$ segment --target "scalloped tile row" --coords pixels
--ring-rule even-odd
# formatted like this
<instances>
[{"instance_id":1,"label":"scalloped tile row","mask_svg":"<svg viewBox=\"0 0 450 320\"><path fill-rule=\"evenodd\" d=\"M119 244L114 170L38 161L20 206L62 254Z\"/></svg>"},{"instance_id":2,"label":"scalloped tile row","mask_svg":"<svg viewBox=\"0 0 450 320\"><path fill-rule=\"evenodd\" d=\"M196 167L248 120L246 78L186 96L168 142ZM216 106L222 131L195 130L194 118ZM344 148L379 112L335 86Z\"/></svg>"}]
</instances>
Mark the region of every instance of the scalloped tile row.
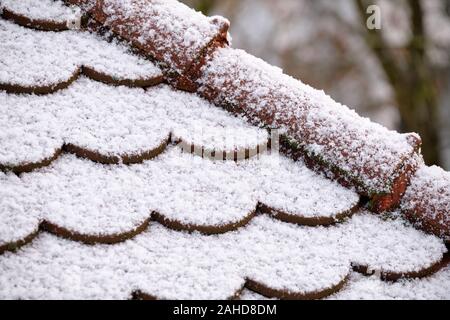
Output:
<instances>
[{"instance_id":1,"label":"scalloped tile row","mask_svg":"<svg viewBox=\"0 0 450 320\"><path fill-rule=\"evenodd\" d=\"M151 217L171 228L208 233L223 233L245 225L254 215L258 202L287 214L291 219L310 220L319 224L323 218L336 223L343 215L350 216L358 205L359 195L307 169L303 164L275 155L266 155L239 163L228 161L212 161L182 152L177 148L172 148L155 159L131 166L121 165L115 166L103 165L68 154L62 156L48 167L18 177L13 174L0 173L0 247L20 241L37 232L40 223L45 220L47 225L58 229L53 232L60 234L63 230L66 237L84 241L95 238L94 242L119 242L134 235L134 231L144 227Z\"/></svg>"},{"instance_id":2,"label":"scalloped tile row","mask_svg":"<svg viewBox=\"0 0 450 320\"><path fill-rule=\"evenodd\" d=\"M330 299L337 300L353 300L357 299L376 300L450 300L450 264L437 273L425 279L403 279L395 283L381 281L375 277L365 277L356 273L352 273L348 285L339 292L331 296Z\"/></svg>"},{"instance_id":3,"label":"scalloped tile row","mask_svg":"<svg viewBox=\"0 0 450 320\"><path fill-rule=\"evenodd\" d=\"M107 42L98 36L88 32L76 31L50 32L33 30L22 27L8 21L0 19L0 36L2 40L0 51L2 66L0 73L0 88L11 92L40 93L50 93L67 86L76 79L79 73L83 72L96 80L119 84L124 83L134 86L148 86L160 83L164 80L161 70L149 61L132 54L126 46L115 42Z\"/></svg>"},{"instance_id":4,"label":"scalloped tile row","mask_svg":"<svg viewBox=\"0 0 450 320\"><path fill-rule=\"evenodd\" d=\"M386 272L406 273L425 268L441 260L446 248L439 239L416 230L400 221L387 221L366 213L360 213L344 224L326 228L301 227L277 221L267 216L256 217L249 225L237 231L217 236L206 236L172 231L158 224L152 224L149 230L126 242L112 246L103 245L89 246L62 239L46 233L40 234L34 242L15 253L6 253L0 257L0 298L37 299L41 298L118 299L129 299L133 292L140 292L139 296L155 297L161 299L226 299L234 296L245 286L265 295L280 298L319 298L339 290L350 274L350 262L355 260Z\"/></svg>"},{"instance_id":5,"label":"scalloped tile row","mask_svg":"<svg viewBox=\"0 0 450 320\"><path fill-rule=\"evenodd\" d=\"M140 162L146 158L151 158L163 151L170 134L174 141L181 140L185 143L205 148L231 152L235 150L255 149L261 146L267 146L268 138L267 131L250 126L244 120L232 116L195 95L175 90L165 85L153 87L146 90L121 86L111 86L82 77L67 88L53 94L40 96L8 94L0 91L1 106L0 123L2 130L0 134L0 167L13 168L32 163L39 163L54 156L65 144L70 151L103 163ZM124 161L124 158L134 157L136 161Z\"/></svg>"}]
</instances>

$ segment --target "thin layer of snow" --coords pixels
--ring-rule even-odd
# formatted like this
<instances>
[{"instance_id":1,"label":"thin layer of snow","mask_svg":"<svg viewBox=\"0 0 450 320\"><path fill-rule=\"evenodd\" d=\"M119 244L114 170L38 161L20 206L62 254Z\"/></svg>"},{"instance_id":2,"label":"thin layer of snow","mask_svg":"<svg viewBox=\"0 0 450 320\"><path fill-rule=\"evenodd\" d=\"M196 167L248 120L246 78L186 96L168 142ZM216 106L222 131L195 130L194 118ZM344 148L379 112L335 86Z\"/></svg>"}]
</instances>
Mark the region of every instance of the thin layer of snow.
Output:
<instances>
[{"instance_id":1,"label":"thin layer of snow","mask_svg":"<svg viewBox=\"0 0 450 320\"><path fill-rule=\"evenodd\" d=\"M330 228L308 228L280 222L266 216L256 217L246 228L218 236L205 236L172 231L153 223L148 231L127 242L111 246L100 245L88 246L58 238L48 234L42 234L30 245L15 253L6 253L0 257L0 298L51 299L79 298L84 299L129 298L131 292L138 289L162 299L223 299L233 296L244 284L246 278L258 281L271 288L298 293L314 292L337 284L351 272L349 262L352 258L352 248L343 244L347 236L353 232L352 223ZM418 240L426 247L434 243L433 250L438 258L442 255L443 245L437 238L430 239L430 244L424 244L421 234L418 238L405 231L404 248L396 258L398 266L404 269L411 257L425 264L430 263L421 253L411 250L411 243ZM409 227L387 224L393 227L380 238L379 247L384 248L383 254L388 254L390 232L404 231ZM375 216L367 216L374 228L385 223ZM418 236L420 231L412 231Z\"/></svg>"},{"instance_id":2,"label":"thin layer of snow","mask_svg":"<svg viewBox=\"0 0 450 320\"><path fill-rule=\"evenodd\" d=\"M23 181L14 174L5 174L0 171L0 215L1 219L0 228L0 247L6 243L13 243L23 239L29 235L37 231L39 220L39 214L36 208L33 207L35 199L29 195L23 185Z\"/></svg>"},{"instance_id":3,"label":"thin layer of snow","mask_svg":"<svg viewBox=\"0 0 450 320\"><path fill-rule=\"evenodd\" d=\"M82 77L68 88L46 97L52 101L51 105L59 109L53 111L60 121L60 125L65 129L63 136L64 141L80 147L96 151L104 155L138 155L150 150L156 149L164 140L168 139L171 128L165 109L166 105L162 105L160 97L164 97L164 89L152 89L148 92L138 88L130 88L122 86L116 87L90 80ZM33 101L39 101L35 97ZM41 108L45 108L45 104Z\"/></svg>"},{"instance_id":4,"label":"thin layer of snow","mask_svg":"<svg viewBox=\"0 0 450 320\"><path fill-rule=\"evenodd\" d=\"M441 229L442 236L450 240L450 173L437 166L430 167L423 165L418 170L412 178L410 183L402 200L401 206L402 210L411 213L417 218L417 222L427 224L431 222Z\"/></svg>"},{"instance_id":5,"label":"thin layer of snow","mask_svg":"<svg viewBox=\"0 0 450 320\"><path fill-rule=\"evenodd\" d=\"M24 186L35 199L34 207L41 213L41 218L72 231L85 235L113 235L134 230L150 217L150 206L143 206L140 202L140 197L144 197L143 191L146 187L140 179L126 166L106 166L77 158L73 155L68 155L60 158L55 166L51 166L40 171L23 177Z\"/></svg>"},{"instance_id":6,"label":"thin layer of snow","mask_svg":"<svg viewBox=\"0 0 450 320\"><path fill-rule=\"evenodd\" d=\"M279 128L309 152L331 165L336 167L363 186L366 192L371 193L389 192L401 161L411 156L414 150L408 139L412 137L397 133L358 115L352 110L334 101L323 92L312 88L282 73L280 69L269 65L265 62L242 51L229 48L224 48L216 51L213 58L203 69L203 75L199 82L203 93L207 94L213 91L216 96L215 102L236 107L238 112L243 112L251 123Z\"/></svg>"},{"instance_id":7,"label":"thin layer of snow","mask_svg":"<svg viewBox=\"0 0 450 320\"><path fill-rule=\"evenodd\" d=\"M352 273L349 283L338 293L329 298L333 300L450 300L450 266L446 267L433 275L423 279L401 280L397 282L393 283L381 281L375 277L366 277L360 274Z\"/></svg>"},{"instance_id":8,"label":"thin layer of snow","mask_svg":"<svg viewBox=\"0 0 450 320\"><path fill-rule=\"evenodd\" d=\"M4 83L31 87L38 86L47 86L57 84L67 80L76 72L79 66L79 57L76 56L72 57L71 50L66 46L70 43L66 37L67 33L40 32L24 28L7 21L0 19L0 36L2 40L2 45L0 51L0 83Z\"/></svg>"},{"instance_id":9,"label":"thin layer of snow","mask_svg":"<svg viewBox=\"0 0 450 320\"><path fill-rule=\"evenodd\" d=\"M333 300L450 300L450 265L435 274L423 279L404 279L393 283L382 281L375 276L369 277L356 273L351 273L349 280L345 287L337 293L326 299ZM240 296L240 300L270 300L270 299L252 291L245 289Z\"/></svg>"},{"instance_id":10,"label":"thin layer of snow","mask_svg":"<svg viewBox=\"0 0 450 320\"><path fill-rule=\"evenodd\" d=\"M60 125L58 117L47 110L52 106L47 97L9 95L0 91L0 123L0 164L7 166L12 166L27 163L35 163L52 157L57 149L61 148L63 141L62 135L63 131ZM44 108L41 107L34 102L39 101Z\"/></svg>"},{"instance_id":11,"label":"thin layer of snow","mask_svg":"<svg viewBox=\"0 0 450 320\"><path fill-rule=\"evenodd\" d=\"M0 71L0 83L27 87L52 86L68 80L81 66L88 66L99 72L120 80L127 80L150 79L162 76L161 70L149 61L132 54L125 45L114 42L109 43L98 36L88 32L75 31L53 32L45 32L28 29L0 19L0 35L2 42L0 49L0 63L2 67Z\"/></svg>"},{"instance_id":12,"label":"thin layer of snow","mask_svg":"<svg viewBox=\"0 0 450 320\"><path fill-rule=\"evenodd\" d=\"M100 3L101 14L106 18L105 25L109 26L123 37L131 41L140 43L143 47L150 46L153 52L148 52L180 73L184 72L200 55L205 47L221 32L222 25L230 23L225 19L220 17L208 18L176 0L152 0L148 1L136 0L105 0Z\"/></svg>"},{"instance_id":13,"label":"thin layer of snow","mask_svg":"<svg viewBox=\"0 0 450 320\"><path fill-rule=\"evenodd\" d=\"M433 261L437 254L447 252L441 240L431 235L418 231L403 220L397 217L386 217L376 218L370 215L356 215L349 224L349 229L351 229L346 240L351 251L352 262L358 265L368 266L369 270L385 272L404 273L423 270L424 266L423 261ZM440 247L436 247L437 243L441 243ZM431 263L425 267L431 267Z\"/></svg>"},{"instance_id":14,"label":"thin layer of snow","mask_svg":"<svg viewBox=\"0 0 450 320\"><path fill-rule=\"evenodd\" d=\"M63 1L57 0L38 0L40 1L32 0L0 0L0 8L5 8L14 13L28 18L34 20L40 20L58 22L64 23L69 20L78 15L80 10L76 7L69 7L64 4Z\"/></svg>"},{"instance_id":15,"label":"thin layer of snow","mask_svg":"<svg viewBox=\"0 0 450 320\"><path fill-rule=\"evenodd\" d=\"M144 200L151 209L172 220L178 221L186 225L217 226L239 222L255 210L257 201L256 187L250 179L251 174L231 161L219 161L215 162L203 159L199 157L184 153L176 148L167 152L154 161L148 161L142 166L137 165L133 167L146 186Z\"/></svg>"},{"instance_id":16,"label":"thin layer of snow","mask_svg":"<svg viewBox=\"0 0 450 320\"><path fill-rule=\"evenodd\" d=\"M260 157L258 162L250 162L250 168L249 168L258 181L254 183L259 185L260 201L273 209L296 216L306 217L304 218L325 217L336 218L336 215L341 214L350 210L358 204L359 198L354 192L340 188L336 188L336 184L306 168L302 165L297 164L288 158L272 156L273 157Z\"/></svg>"}]
</instances>

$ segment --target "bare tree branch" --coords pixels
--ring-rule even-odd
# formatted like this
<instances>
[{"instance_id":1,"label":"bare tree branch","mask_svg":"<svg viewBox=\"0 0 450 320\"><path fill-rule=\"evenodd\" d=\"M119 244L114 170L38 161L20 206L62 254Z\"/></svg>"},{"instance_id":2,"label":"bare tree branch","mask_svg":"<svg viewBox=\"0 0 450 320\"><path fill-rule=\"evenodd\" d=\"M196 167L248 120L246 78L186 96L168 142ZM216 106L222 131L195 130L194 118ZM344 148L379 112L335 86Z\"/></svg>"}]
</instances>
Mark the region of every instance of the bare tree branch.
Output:
<instances>
[{"instance_id":1,"label":"bare tree branch","mask_svg":"<svg viewBox=\"0 0 450 320\"><path fill-rule=\"evenodd\" d=\"M419 58L424 59L426 52L426 39L424 23L424 13L422 5L420 0L409 0L409 5L411 9L411 26L413 34L409 45L412 52L417 54Z\"/></svg>"},{"instance_id":2,"label":"bare tree branch","mask_svg":"<svg viewBox=\"0 0 450 320\"><path fill-rule=\"evenodd\" d=\"M445 0L445 8L444 6L446 14L450 17L450 0Z\"/></svg>"}]
</instances>

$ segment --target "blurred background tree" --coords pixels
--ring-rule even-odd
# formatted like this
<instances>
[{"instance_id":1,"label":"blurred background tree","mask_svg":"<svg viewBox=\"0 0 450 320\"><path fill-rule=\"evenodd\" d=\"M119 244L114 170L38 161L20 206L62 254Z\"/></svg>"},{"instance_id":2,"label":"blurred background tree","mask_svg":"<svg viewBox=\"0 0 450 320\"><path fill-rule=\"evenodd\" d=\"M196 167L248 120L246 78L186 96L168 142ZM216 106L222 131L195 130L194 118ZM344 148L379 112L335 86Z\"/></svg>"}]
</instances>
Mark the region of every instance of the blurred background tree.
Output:
<instances>
[{"instance_id":1,"label":"blurred background tree","mask_svg":"<svg viewBox=\"0 0 450 320\"><path fill-rule=\"evenodd\" d=\"M191 5L191 7L195 8L197 11L201 11L202 12L206 15L210 14L213 9L215 4L216 4L216 0L190 0L192 1L187 0L189 1L184 1Z\"/></svg>"},{"instance_id":2,"label":"blurred background tree","mask_svg":"<svg viewBox=\"0 0 450 320\"><path fill-rule=\"evenodd\" d=\"M282 68L289 74L315 87L323 89L335 99L356 109L360 113L390 128L406 132L412 131L421 134L424 143L422 151L428 164L438 164L450 169L450 0L278 0L184 0L191 6L207 14L222 14L232 21L233 46L242 48ZM381 30L370 30L366 27L367 7L373 4L380 6L382 18Z\"/></svg>"},{"instance_id":3,"label":"blurred background tree","mask_svg":"<svg viewBox=\"0 0 450 320\"><path fill-rule=\"evenodd\" d=\"M403 46L393 49L383 36L383 30L370 30L366 27L365 39L368 46L372 51L373 55L377 58L394 92L394 96L401 118L400 129L405 132L416 132L421 135L423 142L422 151L427 163L441 165L441 160L440 117L436 74L432 72L432 67L427 52L430 40L425 29L425 14L421 0L408 0L403 3L409 14L409 26L411 31L408 39ZM368 9L370 3L364 0L354 0L362 21L366 21Z\"/></svg>"}]
</instances>

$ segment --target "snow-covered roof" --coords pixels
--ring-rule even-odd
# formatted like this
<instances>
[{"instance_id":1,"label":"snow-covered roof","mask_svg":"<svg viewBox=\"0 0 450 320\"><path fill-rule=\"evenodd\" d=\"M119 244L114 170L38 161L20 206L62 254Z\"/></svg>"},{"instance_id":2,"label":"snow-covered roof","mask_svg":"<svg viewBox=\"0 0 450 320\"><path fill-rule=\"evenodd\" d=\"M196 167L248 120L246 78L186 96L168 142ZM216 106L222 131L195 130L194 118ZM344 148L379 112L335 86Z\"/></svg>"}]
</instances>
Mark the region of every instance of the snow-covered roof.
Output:
<instances>
[{"instance_id":1,"label":"snow-covered roof","mask_svg":"<svg viewBox=\"0 0 450 320\"><path fill-rule=\"evenodd\" d=\"M254 58L227 46L227 20L217 17L209 19L174 0L71 0L67 1L1 0L0 48L0 298L96 298L221 299L252 296L248 290L273 298L316 299L342 291L342 297L370 297L370 287L386 288L380 281L395 280L398 298L421 298L412 294L409 278L420 278L440 270L438 276L448 280L449 270L444 268L447 249L442 239L415 229L399 212L374 215L359 195L370 195L369 189L382 189L398 171L398 166L407 166L397 178L413 177L401 207L416 222L425 222L425 229L448 240L449 174L423 165L417 151L418 136L397 134L362 118L330 98ZM284 138L304 139L304 147L335 167L317 173L312 156L299 159L287 144L278 153L276 125ZM414 280L427 285L429 297L449 298L449 290L443 291L434 280ZM329 179L333 168L353 174L350 180ZM374 275L370 280L359 279L353 272ZM430 221L416 214L425 210Z\"/></svg>"}]
</instances>

